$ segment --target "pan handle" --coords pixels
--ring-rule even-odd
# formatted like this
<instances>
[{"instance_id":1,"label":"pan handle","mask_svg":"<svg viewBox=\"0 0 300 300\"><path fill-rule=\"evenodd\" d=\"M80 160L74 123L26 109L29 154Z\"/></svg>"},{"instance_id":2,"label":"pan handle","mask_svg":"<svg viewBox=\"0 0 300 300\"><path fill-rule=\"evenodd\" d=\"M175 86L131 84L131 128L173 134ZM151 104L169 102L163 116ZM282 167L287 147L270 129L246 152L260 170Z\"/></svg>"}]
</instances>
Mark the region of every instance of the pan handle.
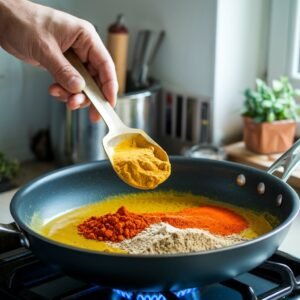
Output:
<instances>
[{"instance_id":1,"label":"pan handle","mask_svg":"<svg viewBox=\"0 0 300 300\"><path fill-rule=\"evenodd\" d=\"M279 168L282 167L284 168L281 178L282 181L286 182L295 168L299 165L300 161L300 150L299 152L300 144L300 139L294 143L292 147L279 157L270 167L267 171L267 173L272 174Z\"/></svg>"},{"instance_id":2,"label":"pan handle","mask_svg":"<svg viewBox=\"0 0 300 300\"><path fill-rule=\"evenodd\" d=\"M0 222L0 235L1 233L13 235L18 235L21 245L27 248L31 247L28 239L25 235L19 228L16 223L5 224L1 224Z\"/></svg>"}]
</instances>

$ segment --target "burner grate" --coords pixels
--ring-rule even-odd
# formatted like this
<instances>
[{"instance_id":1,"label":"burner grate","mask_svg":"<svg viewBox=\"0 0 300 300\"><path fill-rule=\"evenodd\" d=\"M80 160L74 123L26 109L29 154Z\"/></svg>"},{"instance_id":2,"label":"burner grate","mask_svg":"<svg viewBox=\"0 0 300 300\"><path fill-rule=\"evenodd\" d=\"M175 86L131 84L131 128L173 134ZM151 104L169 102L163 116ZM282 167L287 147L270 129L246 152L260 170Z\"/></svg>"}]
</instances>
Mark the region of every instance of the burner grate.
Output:
<instances>
[{"instance_id":1,"label":"burner grate","mask_svg":"<svg viewBox=\"0 0 300 300\"><path fill-rule=\"evenodd\" d=\"M286 299L300 299L300 260L278 251L270 260L264 263L250 272L224 282L201 288L187 289L175 292L147 293L130 292L115 289L111 290L94 284L88 284L67 276L61 273L57 270L39 261L30 251L23 249L19 249L0 255L0 299L45 300L139 300L205 300L209 299L218 300L224 300L228 299L233 300L275 300L283 298ZM263 280L264 289L260 289L256 282Z\"/></svg>"}]
</instances>

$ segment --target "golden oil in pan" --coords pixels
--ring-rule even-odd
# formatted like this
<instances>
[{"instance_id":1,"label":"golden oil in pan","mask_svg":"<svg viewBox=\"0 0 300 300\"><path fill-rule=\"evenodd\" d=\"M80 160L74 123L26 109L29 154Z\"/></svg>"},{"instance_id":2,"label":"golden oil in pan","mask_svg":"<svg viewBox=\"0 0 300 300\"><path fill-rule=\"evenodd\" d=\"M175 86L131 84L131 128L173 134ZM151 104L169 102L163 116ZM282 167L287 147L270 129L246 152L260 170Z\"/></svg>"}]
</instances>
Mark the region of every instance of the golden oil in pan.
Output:
<instances>
[{"instance_id":1,"label":"golden oil in pan","mask_svg":"<svg viewBox=\"0 0 300 300\"><path fill-rule=\"evenodd\" d=\"M271 231L272 227L268 220L272 220L273 226L276 222L275 218L267 213L260 213L252 210L244 209L221 202L214 201L202 196L186 193L170 191L166 192L148 192L122 195L118 196L110 197L104 200L78 208L57 217L45 224L38 222L38 217L32 221L32 225L36 231L49 238L59 242L86 249L111 252L124 252L124 251L109 247L106 243L94 240L86 239L77 233L77 226L85 220L93 216L100 216L109 213L115 213L119 207L124 206L131 212L139 213L162 212L172 212L181 210L186 208L209 204L229 208L242 216L249 222L249 228L245 230L241 233L242 236L251 239Z\"/></svg>"}]
</instances>

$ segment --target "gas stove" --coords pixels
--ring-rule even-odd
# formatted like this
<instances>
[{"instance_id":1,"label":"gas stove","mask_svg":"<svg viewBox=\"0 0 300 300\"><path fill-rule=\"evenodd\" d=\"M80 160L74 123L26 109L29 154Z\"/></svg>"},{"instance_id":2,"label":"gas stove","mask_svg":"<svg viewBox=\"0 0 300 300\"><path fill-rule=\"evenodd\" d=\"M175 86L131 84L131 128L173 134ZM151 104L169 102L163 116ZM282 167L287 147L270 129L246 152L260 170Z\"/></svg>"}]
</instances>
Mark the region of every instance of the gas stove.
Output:
<instances>
[{"instance_id":1,"label":"gas stove","mask_svg":"<svg viewBox=\"0 0 300 300\"><path fill-rule=\"evenodd\" d=\"M62 273L58 270L41 261L28 250L24 248L17 248L12 250L6 251L0 254L0 299L7 300L14 299L29 300L71 300L75 299L84 300L154 300L171 300L175 299L188 300L204 300L209 299L216 300L263 299L267 300L276 299L300 299L300 260L281 251L276 252L270 259L258 267L233 279L203 287L197 287L173 292L167 291L159 293L145 293L105 288L98 284L94 283L87 283L68 276Z\"/></svg>"}]
</instances>

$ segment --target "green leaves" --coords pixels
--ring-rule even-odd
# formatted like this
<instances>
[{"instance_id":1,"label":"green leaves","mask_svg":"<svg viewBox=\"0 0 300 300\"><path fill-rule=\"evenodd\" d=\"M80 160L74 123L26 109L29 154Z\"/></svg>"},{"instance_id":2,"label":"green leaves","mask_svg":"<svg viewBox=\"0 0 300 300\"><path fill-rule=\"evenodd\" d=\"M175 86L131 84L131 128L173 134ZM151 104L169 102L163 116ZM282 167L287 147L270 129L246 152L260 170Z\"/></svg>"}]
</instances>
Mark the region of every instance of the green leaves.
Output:
<instances>
[{"instance_id":1,"label":"green leaves","mask_svg":"<svg viewBox=\"0 0 300 300\"><path fill-rule=\"evenodd\" d=\"M272 85L274 92L279 92L283 89L283 85L280 81L276 80L273 80Z\"/></svg>"},{"instance_id":2,"label":"green leaves","mask_svg":"<svg viewBox=\"0 0 300 300\"><path fill-rule=\"evenodd\" d=\"M19 169L19 163L15 160L8 160L1 151L0 153L0 181L3 179L10 179L14 177L17 173Z\"/></svg>"},{"instance_id":3,"label":"green leaves","mask_svg":"<svg viewBox=\"0 0 300 300\"><path fill-rule=\"evenodd\" d=\"M292 86L289 82L287 77L282 77L278 80L272 80L272 87L268 86L264 81L260 79L256 79L256 89L246 89L244 93L245 98L244 105L242 112L243 116L248 116L252 118L257 122L272 122L278 120L287 120L291 119L296 120L299 115L300 111L299 107L296 103L294 97L300 96L300 90L294 90Z\"/></svg>"},{"instance_id":4,"label":"green leaves","mask_svg":"<svg viewBox=\"0 0 300 300\"><path fill-rule=\"evenodd\" d=\"M267 114L267 122L271 122L275 121L276 116L274 112L275 111L270 110Z\"/></svg>"}]
</instances>

